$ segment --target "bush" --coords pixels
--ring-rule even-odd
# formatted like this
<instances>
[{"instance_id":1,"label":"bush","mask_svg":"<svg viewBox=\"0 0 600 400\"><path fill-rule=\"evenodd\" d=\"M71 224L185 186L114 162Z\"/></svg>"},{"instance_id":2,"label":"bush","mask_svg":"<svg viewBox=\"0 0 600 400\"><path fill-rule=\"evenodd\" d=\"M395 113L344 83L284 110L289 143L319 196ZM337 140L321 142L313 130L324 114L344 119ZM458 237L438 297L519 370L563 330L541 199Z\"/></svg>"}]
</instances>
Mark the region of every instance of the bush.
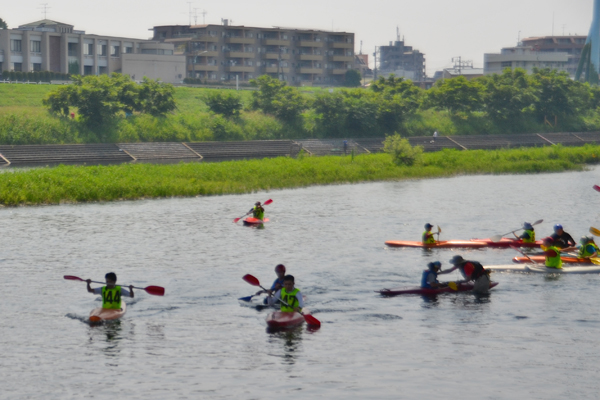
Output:
<instances>
[{"instance_id":1,"label":"bush","mask_svg":"<svg viewBox=\"0 0 600 400\"><path fill-rule=\"evenodd\" d=\"M384 142L384 151L392 156L393 162L397 165L405 165L410 166L422 163L423 157L423 148L420 146L411 146L408 140L402 137L398 134L387 137Z\"/></svg>"}]
</instances>

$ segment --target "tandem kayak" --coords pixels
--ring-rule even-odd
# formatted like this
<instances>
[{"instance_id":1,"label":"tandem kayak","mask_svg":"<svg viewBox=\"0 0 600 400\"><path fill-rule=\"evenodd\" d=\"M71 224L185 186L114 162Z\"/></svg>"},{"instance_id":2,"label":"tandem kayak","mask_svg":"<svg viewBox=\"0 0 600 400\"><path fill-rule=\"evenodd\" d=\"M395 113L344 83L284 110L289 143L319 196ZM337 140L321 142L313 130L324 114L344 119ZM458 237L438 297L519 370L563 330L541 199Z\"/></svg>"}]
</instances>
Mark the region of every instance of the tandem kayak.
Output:
<instances>
[{"instance_id":1,"label":"tandem kayak","mask_svg":"<svg viewBox=\"0 0 600 400\"><path fill-rule=\"evenodd\" d=\"M269 328L291 328L300 325L306 321L303 315L297 312L289 312L275 311L275 312L268 314L266 318L266 322ZM310 314L308 310L304 310L304 314Z\"/></svg>"},{"instance_id":2,"label":"tandem kayak","mask_svg":"<svg viewBox=\"0 0 600 400\"><path fill-rule=\"evenodd\" d=\"M532 263L532 261L537 263L544 264L545 260L545 256L535 256L523 257L519 256L513 258L513 262L518 263ZM590 259L586 258L580 258L573 256L561 256L562 263L575 264L580 264L593 265Z\"/></svg>"},{"instance_id":3,"label":"tandem kayak","mask_svg":"<svg viewBox=\"0 0 600 400\"><path fill-rule=\"evenodd\" d=\"M540 273L554 273L565 274L563 273L579 274L600 273L600 266L570 266L559 269L553 268L548 268L541 264L512 264L508 265L488 265L484 266L485 269L494 272L522 272L529 273L527 272Z\"/></svg>"},{"instance_id":4,"label":"tandem kayak","mask_svg":"<svg viewBox=\"0 0 600 400\"><path fill-rule=\"evenodd\" d=\"M471 239L472 241L485 243L487 248L488 247L507 248L513 246L518 247L539 248L543 242L537 241L533 243L525 243L521 240L507 238L503 238L499 241L494 241L489 238L485 239Z\"/></svg>"},{"instance_id":5,"label":"tandem kayak","mask_svg":"<svg viewBox=\"0 0 600 400\"><path fill-rule=\"evenodd\" d=\"M457 290L451 289L450 287L438 288L405 287L394 288L390 289L383 289L377 292L384 296L393 296L407 294L430 295L434 295L444 293L459 292L472 291L474 285L471 281L467 283L461 283L457 285ZM490 282L490 289L498 285L498 282Z\"/></svg>"},{"instance_id":6,"label":"tandem kayak","mask_svg":"<svg viewBox=\"0 0 600 400\"><path fill-rule=\"evenodd\" d=\"M261 220L253 217L249 217L243 220L243 224L247 226L251 226L260 225L264 223L269 221L268 217Z\"/></svg>"},{"instance_id":7,"label":"tandem kayak","mask_svg":"<svg viewBox=\"0 0 600 400\"><path fill-rule=\"evenodd\" d=\"M420 241L386 241L385 244L391 247L401 247L434 248L454 248L458 247L473 248L482 248L487 246L486 243L473 241L469 240L450 240L448 241L440 241L436 243L432 244L424 244Z\"/></svg>"},{"instance_id":8,"label":"tandem kayak","mask_svg":"<svg viewBox=\"0 0 600 400\"><path fill-rule=\"evenodd\" d=\"M125 314L126 310L126 306L124 302L121 303L122 309L107 309L102 307L94 309L90 312L89 321L94 323L111 320L115 320L121 318Z\"/></svg>"}]
</instances>

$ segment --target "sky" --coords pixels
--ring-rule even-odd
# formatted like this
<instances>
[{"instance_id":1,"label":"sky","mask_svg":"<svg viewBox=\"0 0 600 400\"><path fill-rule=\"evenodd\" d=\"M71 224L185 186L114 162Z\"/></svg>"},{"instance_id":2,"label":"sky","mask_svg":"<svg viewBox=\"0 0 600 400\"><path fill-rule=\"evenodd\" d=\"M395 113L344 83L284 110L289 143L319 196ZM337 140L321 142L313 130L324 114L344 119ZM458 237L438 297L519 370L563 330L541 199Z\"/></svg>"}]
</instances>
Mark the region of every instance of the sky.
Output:
<instances>
[{"instance_id":1,"label":"sky","mask_svg":"<svg viewBox=\"0 0 600 400\"><path fill-rule=\"evenodd\" d=\"M197 0L106 0L99 2L75 0L25 0L15 2L3 0L0 17L12 28L44 18L44 3L48 19L74 25L76 29L91 34L147 39L152 36L151 27L159 25L188 25L190 20L194 23L221 24L221 19L229 19L233 25L264 27L274 26L355 32L356 53L362 52L369 55L371 67L375 46L386 45L395 40L397 26L406 44L425 54L427 75L432 76L435 71L453 66L453 58L461 57L461 61L472 61L475 67L483 68L483 53L499 53L501 48L515 46L519 38L553 35L587 35L592 19L593 0L456 0L452 1L434 0L375 0L367 1L345 0L304 0L300 1L264 0L233 0L213 2Z\"/></svg>"}]
</instances>

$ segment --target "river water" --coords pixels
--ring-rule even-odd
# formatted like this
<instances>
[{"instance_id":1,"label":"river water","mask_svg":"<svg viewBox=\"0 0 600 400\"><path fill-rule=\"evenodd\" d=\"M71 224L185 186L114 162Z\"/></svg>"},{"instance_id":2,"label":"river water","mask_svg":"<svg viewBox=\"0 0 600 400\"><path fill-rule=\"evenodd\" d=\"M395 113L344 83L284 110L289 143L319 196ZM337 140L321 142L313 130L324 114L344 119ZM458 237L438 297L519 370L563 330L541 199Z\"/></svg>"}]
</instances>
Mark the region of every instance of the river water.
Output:
<instances>
[{"instance_id":1,"label":"river water","mask_svg":"<svg viewBox=\"0 0 600 400\"><path fill-rule=\"evenodd\" d=\"M511 249L449 250L392 249L384 247L384 240L418 240L427 221L442 228L441 240L488 237L515 229L525 221L545 220L536 230L539 238L548 235L558 221L577 239L592 226L600 227L600 195L591 188L600 181L600 168L584 172L507 176L463 176L454 178L314 187L246 195L0 209L3 237L0 255L3 289L0 332L0 399L78 399L82 398L173 399L263 399L281 397L289 399L411 399L433 397L469 399L597 399L599 395L600 275L549 276L530 274L495 273L492 278L500 283L489 296L478 297L470 293L448 294L429 299L418 296L384 298L373 292L384 287L419 285L421 272L429 261L440 260L445 268L454 253L489 264L508 264L517 253ZM275 279L274 266L283 262L305 295L307 306L322 323L320 330L310 331L305 327L286 332L268 333L264 321L267 312L241 306L237 299L257 291L240 278L250 272L266 287ZM98 297L87 293L83 282L63 280L63 274L101 280L109 270L118 273L119 283L140 286L158 285L167 288L165 297L152 296L138 289L122 321L95 327L84 322L91 309L100 305ZM275 200L266 208L270 223L262 230L231 223L257 201Z\"/></svg>"}]
</instances>

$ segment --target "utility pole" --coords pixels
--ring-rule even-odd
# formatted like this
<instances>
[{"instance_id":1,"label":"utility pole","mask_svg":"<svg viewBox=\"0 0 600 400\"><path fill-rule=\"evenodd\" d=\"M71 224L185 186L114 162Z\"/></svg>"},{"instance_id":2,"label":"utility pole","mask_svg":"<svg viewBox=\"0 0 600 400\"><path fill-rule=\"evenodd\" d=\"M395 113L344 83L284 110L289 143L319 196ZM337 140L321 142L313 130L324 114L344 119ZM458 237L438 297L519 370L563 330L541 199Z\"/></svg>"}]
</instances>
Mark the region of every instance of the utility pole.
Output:
<instances>
[{"instance_id":1,"label":"utility pole","mask_svg":"<svg viewBox=\"0 0 600 400\"><path fill-rule=\"evenodd\" d=\"M205 21L205 17L207 13L206 10L203 10L201 14L203 15L203 22L204 26L206 24Z\"/></svg>"},{"instance_id":2,"label":"utility pole","mask_svg":"<svg viewBox=\"0 0 600 400\"><path fill-rule=\"evenodd\" d=\"M373 53L374 59L374 74L373 79L374 81L377 80L377 46L375 46L375 52Z\"/></svg>"},{"instance_id":3,"label":"utility pole","mask_svg":"<svg viewBox=\"0 0 600 400\"><path fill-rule=\"evenodd\" d=\"M193 2L189 2L188 0L189 12L188 11L189 20L189 24L191 27L192 23L191 25L192 13L192 9L191 4L192 6Z\"/></svg>"}]
</instances>

